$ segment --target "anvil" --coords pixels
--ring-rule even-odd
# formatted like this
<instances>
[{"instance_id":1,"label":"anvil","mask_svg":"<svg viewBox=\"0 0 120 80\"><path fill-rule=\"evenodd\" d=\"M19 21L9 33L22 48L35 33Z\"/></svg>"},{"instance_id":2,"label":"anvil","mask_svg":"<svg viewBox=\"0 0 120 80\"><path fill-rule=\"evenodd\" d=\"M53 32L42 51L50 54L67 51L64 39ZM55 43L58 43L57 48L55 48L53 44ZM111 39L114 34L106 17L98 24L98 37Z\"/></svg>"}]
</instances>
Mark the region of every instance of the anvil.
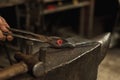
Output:
<instances>
[{"instance_id":1,"label":"anvil","mask_svg":"<svg viewBox=\"0 0 120 80\"><path fill-rule=\"evenodd\" d=\"M93 44L80 47L70 48L62 48L58 49L54 48L48 48L44 50L44 48L36 55L29 55L29 56L21 54L16 54L16 59L21 62L9 67L4 70L0 71L0 80L12 78L12 80L50 80L96 80L97 78L97 73L98 67L100 63L104 58L106 54L106 52L109 46L110 40L110 33L107 33L103 35L90 40L81 38L82 37L75 37L67 39L73 43L80 43L88 41L96 42ZM32 73L32 75L29 75L29 73ZM24 75L19 75L19 74L23 74ZM10 74L13 73L12 75ZM16 77L13 77L14 76Z\"/></svg>"}]
</instances>

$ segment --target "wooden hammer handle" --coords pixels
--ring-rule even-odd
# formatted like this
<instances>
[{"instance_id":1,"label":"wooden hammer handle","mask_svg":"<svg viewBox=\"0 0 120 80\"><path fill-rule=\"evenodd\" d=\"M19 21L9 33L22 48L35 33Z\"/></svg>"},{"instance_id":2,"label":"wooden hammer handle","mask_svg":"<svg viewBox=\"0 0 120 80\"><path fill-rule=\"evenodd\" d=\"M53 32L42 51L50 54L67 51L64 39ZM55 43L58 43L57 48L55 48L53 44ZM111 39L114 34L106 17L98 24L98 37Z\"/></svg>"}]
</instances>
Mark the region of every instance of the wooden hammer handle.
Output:
<instances>
[{"instance_id":1,"label":"wooden hammer handle","mask_svg":"<svg viewBox=\"0 0 120 80\"><path fill-rule=\"evenodd\" d=\"M25 73L28 71L28 67L27 66L24 62L20 62L20 63L15 64L0 71L0 80L3 80L10 79L10 78L20 74Z\"/></svg>"}]
</instances>

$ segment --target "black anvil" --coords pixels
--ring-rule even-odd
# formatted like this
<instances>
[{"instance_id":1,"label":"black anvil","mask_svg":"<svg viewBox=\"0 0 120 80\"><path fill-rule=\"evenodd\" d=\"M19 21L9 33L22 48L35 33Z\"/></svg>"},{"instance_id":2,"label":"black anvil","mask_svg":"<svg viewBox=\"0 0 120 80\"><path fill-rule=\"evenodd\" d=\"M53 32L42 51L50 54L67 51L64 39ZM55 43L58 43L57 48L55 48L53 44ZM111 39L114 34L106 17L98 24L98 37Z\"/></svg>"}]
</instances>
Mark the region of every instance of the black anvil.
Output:
<instances>
[{"instance_id":1,"label":"black anvil","mask_svg":"<svg viewBox=\"0 0 120 80\"><path fill-rule=\"evenodd\" d=\"M18 62L18 63L13 65L8 68L4 69L1 71L0 72L0 80L6 79L17 80L95 80L97 79L97 75L98 67L101 62L104 58L106 54L106 52L109 46L110 40L110 33L107 33L103 35L90 40L84 39L79 37L75 37L67 39L69 41L74 44L77 43L90 42L94 42L94 43L87 45L82 45L77 47L67 48L59 48L45 47L41 47L39 52L36 54L23 54L19 53L19 52L15 54L15 58ZM12 73L13 75L10 74Z\"/></svg>"}]
</instances>

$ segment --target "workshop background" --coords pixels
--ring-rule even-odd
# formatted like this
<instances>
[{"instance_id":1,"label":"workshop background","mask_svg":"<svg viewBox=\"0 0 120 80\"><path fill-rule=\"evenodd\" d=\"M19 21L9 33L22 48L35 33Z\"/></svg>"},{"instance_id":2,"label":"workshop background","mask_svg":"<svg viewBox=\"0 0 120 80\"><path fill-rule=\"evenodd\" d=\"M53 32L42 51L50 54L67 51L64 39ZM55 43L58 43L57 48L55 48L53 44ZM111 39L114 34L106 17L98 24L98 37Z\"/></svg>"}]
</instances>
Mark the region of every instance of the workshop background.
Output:
<instances>
[{"instance_id":1,"label":"workshop background","mask_svg":"<svg viewBox=\"0 0 120 80\"><path fill-rule=\"evenodd\" d=\"M112 38L110 46L110 48L107 55L101 64L99 68L98 75L98 80L120 80L120 43L119 45L120 37L120 17L119 0L44 0L43 2L41 1L40 3L36 3L37 0L0 0L0 15L5 18L10 26L10 27L15 28L22 29L34 32L40 34L51 35L55 35L67 37L72 36L79 35L85 38L92 38L98 35L102 34L106 32L112 32ZM17 41L18 40L14 41L17 42ZM66 32L67 30L67 34Z\"/></svg>"}]
</instances>

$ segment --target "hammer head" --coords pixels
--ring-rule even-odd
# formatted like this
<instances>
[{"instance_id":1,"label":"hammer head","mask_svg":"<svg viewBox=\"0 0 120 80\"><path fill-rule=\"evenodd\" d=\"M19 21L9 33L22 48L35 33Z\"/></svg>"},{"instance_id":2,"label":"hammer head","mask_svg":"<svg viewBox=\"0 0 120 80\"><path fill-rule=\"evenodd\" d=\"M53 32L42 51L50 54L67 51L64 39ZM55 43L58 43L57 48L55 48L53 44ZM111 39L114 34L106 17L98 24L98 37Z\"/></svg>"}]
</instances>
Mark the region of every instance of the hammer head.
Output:
<instances>
[{"instance_id":1,"label":"hammer head","mask_svg":"<svg viewBox=\"0 0 120 80\"><path fill-rule=\"evenodd\" d=\"M39 77L45 74L45 70L44 63L43 62L39 62L35 64L32 70L33 73L32 73L35 77Z\"/></svg>"}]
</instances>

